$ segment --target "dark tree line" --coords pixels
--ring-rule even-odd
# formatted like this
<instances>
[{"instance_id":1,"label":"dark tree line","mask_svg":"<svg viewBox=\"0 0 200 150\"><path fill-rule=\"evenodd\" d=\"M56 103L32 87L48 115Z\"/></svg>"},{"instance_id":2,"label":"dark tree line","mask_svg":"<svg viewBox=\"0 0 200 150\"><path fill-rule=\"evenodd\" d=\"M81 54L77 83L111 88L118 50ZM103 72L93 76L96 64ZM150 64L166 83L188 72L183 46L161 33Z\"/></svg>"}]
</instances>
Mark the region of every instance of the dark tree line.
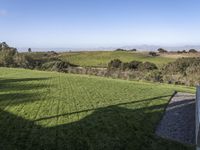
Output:
<instances>
[{"instance_id":1,"label":"dark tree line","mask_svg":"<svg viewBox=\"0 0 200 150\"><path fill-rule=\"evenodd\" d=\"M138 71L153 70L158 69L158 67L153 63L147 62L143 62L145 63L138 61L132 61L128 63L124 62L122 62L122 61L118 59L115 59L111 61L108 64L108 68L110 69L114 69L129 70L140 70Z\"/></svg>"}]
</instances>

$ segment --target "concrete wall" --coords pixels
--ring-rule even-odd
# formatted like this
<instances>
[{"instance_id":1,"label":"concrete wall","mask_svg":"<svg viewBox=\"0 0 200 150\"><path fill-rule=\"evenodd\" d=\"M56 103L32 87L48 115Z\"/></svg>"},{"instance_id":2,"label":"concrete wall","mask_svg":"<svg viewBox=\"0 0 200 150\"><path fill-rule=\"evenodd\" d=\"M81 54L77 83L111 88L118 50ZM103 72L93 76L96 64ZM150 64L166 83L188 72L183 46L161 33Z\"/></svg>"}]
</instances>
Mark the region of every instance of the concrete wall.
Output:
<instances>
[{"instance_id":1,"label":"concrete wall","mask_svg":"<svg viewBox=\"0 0 200 150\"><path fill-rule=\"evenodd\" d=\"M197 87L196 96L196 117L195 115L196 119L196 140L197 150L200 150L200 86Z\"/></svg>"}]
</instances>

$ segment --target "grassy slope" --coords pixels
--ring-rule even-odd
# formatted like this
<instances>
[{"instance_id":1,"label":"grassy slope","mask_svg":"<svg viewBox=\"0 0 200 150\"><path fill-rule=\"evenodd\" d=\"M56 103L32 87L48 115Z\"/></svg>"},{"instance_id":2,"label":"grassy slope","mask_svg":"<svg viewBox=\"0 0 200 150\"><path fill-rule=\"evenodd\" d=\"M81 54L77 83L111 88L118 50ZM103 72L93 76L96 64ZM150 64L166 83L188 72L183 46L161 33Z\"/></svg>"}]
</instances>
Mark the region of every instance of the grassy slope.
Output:
<instances>
[{"instance_id":1,"label":"grassy slope","mask_svg":"<svg viewBox=\"0 0 200 150\"><path fill-rule=\"evenodd\" d=\"M95 77L57 73L34 71L19 69L12 69L0 68L0 150L27 149L55 149L59 150L66 149L111 149L131 149L140 150L144 149L161 150L168 149L173 150L192 149L176 143L164 140L155 136L154 133L155 128L161 117L164 109L168 101L174 90L195 92L193 88L189 88L178 86L129 81L118 80Z\"/></svg>"},{"instance_id":2,"label":"grassy slope","mask_svg":"<svg viewBox=\"0 0 200 150\"><path fill-rule=\"evenodd\" d=\"M109 62L114 59L119 59L123 61L124 62L129 62L133 60L141 61L145 62L146 61L152 62L158 65L159 66L175 60L177 58L164 56L153 57L149 56L147 52L118 52L106 51L108 52L103 51L99 51L97 52L80 52L74 53L76 52L70 53L64 53L60 54L60 58L61 58L74 64L77 64L83 66L91 66L106 67L108 63Z\"/></svg>"}]
</instances>

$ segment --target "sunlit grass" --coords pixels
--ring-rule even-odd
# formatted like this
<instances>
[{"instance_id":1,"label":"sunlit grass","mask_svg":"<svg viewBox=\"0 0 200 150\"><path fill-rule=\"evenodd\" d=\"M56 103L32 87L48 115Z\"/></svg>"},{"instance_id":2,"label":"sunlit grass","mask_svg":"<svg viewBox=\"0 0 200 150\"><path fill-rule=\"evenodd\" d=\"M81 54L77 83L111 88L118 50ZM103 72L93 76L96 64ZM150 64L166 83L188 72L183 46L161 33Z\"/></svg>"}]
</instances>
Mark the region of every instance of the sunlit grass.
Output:
<instances>
[{"instance_id":1,"label":"sunlit grass","mask_svg":"<svg viewBox=\"0 0 200 150\"><path fill-rule=\"evenodd\" d=\"M164 56L157 56L155 57L149 56L148 52L121 52L103 51L98 51L96 52L78 52L64 53L60 54L60 58L61 58L66 61L68 61L74 64L76 64L82 66L104 67L107 67L107 65L111 60L115 59L119 59L124 62L129 62L134 60L139 61L146 62L146 61L154 63L159 66L161 66L164 64L166 64L175 60L176 58Z\"/></svg>"}]
</instances>

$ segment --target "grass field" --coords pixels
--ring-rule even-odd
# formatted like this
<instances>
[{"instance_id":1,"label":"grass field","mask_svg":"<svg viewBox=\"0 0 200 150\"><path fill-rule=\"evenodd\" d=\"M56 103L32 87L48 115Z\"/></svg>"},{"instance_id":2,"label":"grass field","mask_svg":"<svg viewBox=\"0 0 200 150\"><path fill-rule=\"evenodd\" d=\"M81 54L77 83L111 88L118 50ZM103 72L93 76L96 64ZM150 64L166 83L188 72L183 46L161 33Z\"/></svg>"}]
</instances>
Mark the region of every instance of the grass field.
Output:
<instances>
[{"instance_id":1,"label":"grass field","mask_svg":"<svg viewBox=\"0 0 200 150\"><path fill-rule=\"evenodd\" d=\"M190 88L170 85L129 81L110 79L106 78L94 77L47 72L33 71L29 70L0 68L0 150L78 150L126 150L173 150L194 149L174 142L165 140L155 136L154 132L157 124L162 116L165 107L174 91L173 90L194 92L194 88Z\"/></svg>"},{"instance_id":2,"label":"grass field","mask_svg":"<svg viewBox=\"0 0 200 150\"><path fill-rule=\"evenodd\" d=\"M114 59L119 59L124 62L129 62L134 60L138 61L142 61L144 62L146 61L154 63L160 66L167 63L174 61L177 58L169 56L161 56L153 57L148 55L148 52L126 52L114 51L116 52L110 51L98 51L96 52L74 52L64 53L60 54L60 58L61 58L66 61L68 61L74 64L80 65L81 66L106 67L109 62Z\"/></svg>"}]
</instances>

